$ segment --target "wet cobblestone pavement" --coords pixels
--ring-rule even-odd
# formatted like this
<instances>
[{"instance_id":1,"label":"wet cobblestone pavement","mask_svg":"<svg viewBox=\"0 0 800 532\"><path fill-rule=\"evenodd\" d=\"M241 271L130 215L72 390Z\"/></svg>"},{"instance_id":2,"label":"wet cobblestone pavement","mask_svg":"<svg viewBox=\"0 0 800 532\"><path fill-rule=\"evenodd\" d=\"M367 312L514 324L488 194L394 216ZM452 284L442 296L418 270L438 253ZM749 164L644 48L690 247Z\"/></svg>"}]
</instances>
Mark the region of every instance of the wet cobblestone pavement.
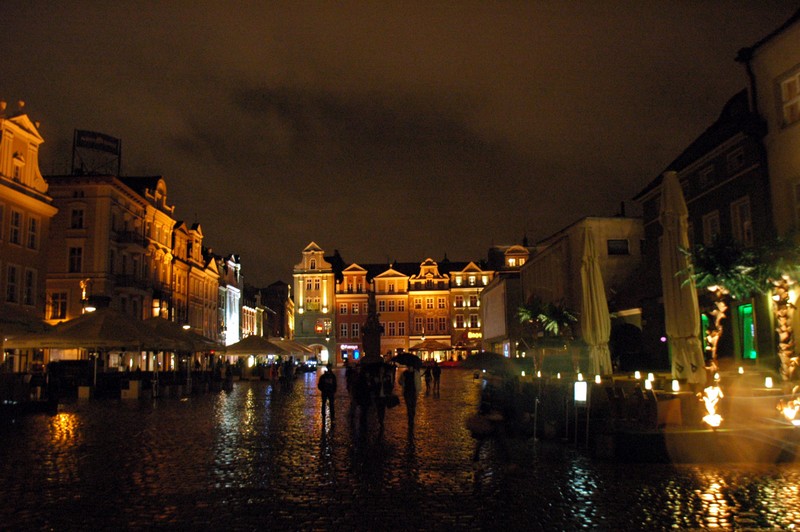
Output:
<instances>
[{"instance_id":1,"label":"wet cobblestone pavement","mask_svg":"<svg viewBox=\"0 0 800 532\"><path fill-rule=\"evenodd\" d=\"M380 435L373 417L365 434L348 422L348 401L340 372L336 421L322 425L315 374L301 375L289 390L274 390L268 382L237 382L232 392L143 401L90 401L61 405L56 416L35 415L0 427L0 528L13 530L124 529L285 530L609 530L726 528L747 529L790 529L800 525L800 464L746 468L723 465L691 465L617 464L595 461L566 443L540 441L514 444L511 461L501 460L492 444L484 446L477 467L471 460L475 442L464 427L465 418L476 410L480 385L467 370L443 371L441 397L419 397L416 433L408 437L404 404L387 412L385 433Z\"/></svg>"}]
</instances>

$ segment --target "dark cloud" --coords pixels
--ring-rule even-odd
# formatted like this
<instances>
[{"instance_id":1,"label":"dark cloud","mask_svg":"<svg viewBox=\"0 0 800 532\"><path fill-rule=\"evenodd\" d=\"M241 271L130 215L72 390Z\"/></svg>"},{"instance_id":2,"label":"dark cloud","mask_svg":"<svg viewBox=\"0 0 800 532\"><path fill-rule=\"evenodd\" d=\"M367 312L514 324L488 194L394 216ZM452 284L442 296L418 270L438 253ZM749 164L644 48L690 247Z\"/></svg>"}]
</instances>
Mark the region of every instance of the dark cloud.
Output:
<instances>
[{"instance_id":1,"label":"dark cloud","mask_svg":"<svg viewBox=\"0 0 800 532\"><path fill-rule=\"evenodd\" d=\"M0 98L27 100L29 113L43 124L42 171L64 172L70 161L69 147L73 128L100 130L123 139L123 164L126 174L164 174L179 217L202 223L208 244L219 251L241 254L246 278L258 284L287 279L304 246L313 239L329 251L337 247L347 259L368 262L432 258L481 259L491 244L542 238L585 215L609 215L655 176L716 118L726 100L746 85L744 70L732 60L737 50L762 38L798 8L794 1L671 2L631 0L566 3L560 1L428 3L172 2L51 2L44 0L5 0L2 11L6 24L0 36L5 65Z\"/></svg>"}]
</instances>

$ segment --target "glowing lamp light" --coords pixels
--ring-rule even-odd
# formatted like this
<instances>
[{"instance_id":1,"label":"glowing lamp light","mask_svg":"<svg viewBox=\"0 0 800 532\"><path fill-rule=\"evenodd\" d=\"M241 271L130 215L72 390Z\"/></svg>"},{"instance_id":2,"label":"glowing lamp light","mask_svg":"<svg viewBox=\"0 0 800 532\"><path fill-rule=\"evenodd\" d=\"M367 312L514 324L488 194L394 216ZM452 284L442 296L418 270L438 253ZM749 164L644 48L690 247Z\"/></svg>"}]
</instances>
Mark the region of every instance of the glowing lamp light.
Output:
<instances>
[{"instance_id":1,"label":"glowing lamp light","mask_svg":"<svg viewBox=\"0 0 800 532\"><path fill-rule=\"evenodd\" d=\"M714 377L714 381L718 381L720 380L720 376L718 372L715 372Z\"/></svg>"},{"instance_id":2,"label":"glowing lamp light","mask_svg":"<svg viewBox=\"0 0 800 532\"><path fill-rule=\"evenodd\" d=\"M582 381L584 380L583 377L582 373L579 372L577 375L577 379L578 381Z\"/></svg>"},{"instance_id":3,"label":"glowing lamp light","mask_svg":"<svg viewBox=\"0 0 800 532\"><path fill-rule=\"evenodd\" d=\"M191 328L190 325L186 324L185 324L181 327L185 330L189 330Z\"/></svg>"},{"instance_id":4,"label":"glowing lamp light","mask_svg":"<svg viewBox=\"0 0 800 532\"><path fill-rule=\"evenodd\" d=\"M647 381L654 381L655 379L654 374L652 373L648 373Z\"/></svg>"},{"instance_id":5,"label":"glowing lamp light","mask_svg":"<svg viewBox=\"0 0 800 532\"><path fill-rule=\"evenodd\" d=\"M536 378L541 378L541 371L537 371L536 376L538 377Z\"/></svg>"},{"instance_id":6,"label":"glowing lamp light","mask_svg":"<svg viewBox=\"0 0 800 532\"><path fill-rule=\"evenodd\" d=\"M524 377L526 376L526 374L524 370L521 371L521 376Z\"/></svg>"},{"instance_id":7,"label":"glowing lamp light","mask_svg":"<svg viewBox=\"0 0 800 532\"><path fill-rule=\"evenodd\" d=\"M574 400L576 404L584 404L587 402L588 388L587 382L581 380L574 383Z\"/></svg>"},{"instance_id":8,"label":"glowing lamp light","mask_svg":"<svg viewBox=\"0 0 800 532\"><path fill-rule=\"evenodd\" d=\"M641 375L640 371L636 370L634 374L634 378L637 380L641 379Z\"/></svg>"},{"instance_id":9,"label":"glowing lamp light","mask_svg":"<svg viewBox=\"0 0 800 532\"><path fill-rule=\"evenodd\" d=\"M678 380L677 379L673 379L675 380L672 380L672 390L673 392L677 392L680 391L680 384Z\"/></svg>"},{"instance_id":10,"label":"glowing lamp light","mask_svg":"<svg viewBox=\"0 0 800 532\"><path fill-rule=\"evenodd\" d=\"M652 381L650 380L646 380L645 383L645 389L650 390L652 390Z\"/></svg>"},{"instance_id":11,"label":"glowing lamp light","mask_svg":"<svg viewBox=\"0 0 800 532\"><path fill-rule=\"evenodd\" d=\"M743 367L739 366L741 367L738 367L738 372L740 375L744 373L744 371Z\"/></svg>"},{"instance_id":12,"label":"glowing lamp light","mask_svg":"<svg viewBox=\"0 0 800 532\"><path fill-rule=\"evenodd\" d=\"M764 384L766 388L770 388L770 390L773 386L773 382L772 377L769 377L769 376L765 378L765 380Z\"/></svg>"},{"instance_id":13,"label":"glowing lamp light","mask_svg":"<svg viewBox=\"0 0 800 532\"><path fill-rule=\"evenodd\" d=\"M701 401L704 403L707 413L702 419L707 424L713 429L719 428L722 418L716 411L717 406L720 400L724 396L720 387L715 385L705 388Z\"/></svg>"},{"instance_id":14,"label":"glowing lamp light","mask_svg":"<svg viewBox=\"0 0 800 532\"><path fill-rule=\"evenodd\" d=\"M595 376L595 383L597 384L601 384L602 380L600 375L599 374Z\"/></svg>"},{"instance_id":15,"label":"glowing lamp light","mask_svg":"<svg viewBox=\"0 0 800 532\"><path fill-rule=\"evenodd\" d=\"M797 419L797 415L800 411L800 398L794 397L787 402L780 400L778 405L778 409L782 414L792 425L796 427L800 426L800 419Z\"/></svg>"},{"instance_id":16,"label":"glowing lamp light","mask_svg":"<svg viewBox=\"0 0 800 532\"><path fill-rule=\"evenodd\" d=\"M557 374L557 379L561 379L561 374L559 371Z\"/></svg>"},{"instance_id":17,"label":"glowing lamp light","mask_svg":"<svg viewBox=\"0 0 800 532\"><path fill-rule=\"evenodd\" d=\"M660 340L663 344L664 343L667 341L667 338L663 336L661 338L660 336Z\"/></svg>"}]
</instances>

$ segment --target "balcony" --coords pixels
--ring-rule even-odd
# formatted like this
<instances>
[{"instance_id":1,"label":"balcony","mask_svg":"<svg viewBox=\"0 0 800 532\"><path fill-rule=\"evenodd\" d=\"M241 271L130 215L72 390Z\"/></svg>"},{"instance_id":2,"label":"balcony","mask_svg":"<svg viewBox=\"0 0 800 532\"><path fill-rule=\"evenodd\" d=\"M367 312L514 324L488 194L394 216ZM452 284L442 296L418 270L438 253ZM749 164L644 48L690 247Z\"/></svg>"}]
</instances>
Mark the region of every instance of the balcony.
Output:
<instances>
[{"instance_id":1,"label":"balcony","mask_svg":"<svg viewBox=\"0 0 800 532\"><path fill-rule=\"evenodd\" d=\"M130 288L142 290L148 290L150 287L150 283L146 280L133 275L115 275L115 286L118 288Z\"/></svg>"},{"instance_id":2,"label":"balcony","mask_svg":"<svg viewBox=\"0 0 800 532\"><path fill-rule=\"evenodd\" d=\"M125 244L138 246L144 248L145 246L145 237L139 233L131 231L117 231L115 241L120 244Z\"/></svg>"}]
</instances>

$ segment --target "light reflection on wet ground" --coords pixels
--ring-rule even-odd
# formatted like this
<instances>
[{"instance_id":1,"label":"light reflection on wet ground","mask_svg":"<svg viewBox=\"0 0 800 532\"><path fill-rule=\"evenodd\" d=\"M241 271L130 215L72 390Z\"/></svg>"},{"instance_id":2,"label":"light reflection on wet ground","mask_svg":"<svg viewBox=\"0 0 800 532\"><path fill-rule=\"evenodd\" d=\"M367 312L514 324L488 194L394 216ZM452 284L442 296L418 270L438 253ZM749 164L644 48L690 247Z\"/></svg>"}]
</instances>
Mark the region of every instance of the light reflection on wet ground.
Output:
<instances>
[{"instance_id":1,"label":"light reflection on wet ground","mask_svg":"<svg viewBox=\"0 0 800 532\"><path fill-rule=\"evenodd\" d=\"M512 463L502 462L491 445L485 447L477 466L470 461L475 444L463 424L478 402L478 385L468 371L444 371L441 397L419 397L415 435L408 437L404 405L387 412L385 434L379 435L373 415L366 434L348 422L348 400L341 385L335 422L321 420L315 374L303 374L289 390L274 389L268 382L237 383L232 392L146 402L95 401L63 405L56 416L35 416L0 428L0 524L11 529L132 528L139 529L155 527L253 530L357 529L477 530L727 528L770 529L800 526L800 467L794 465L743 467L724 465L692 465L616 464L594 461L565 443L511 443Z\"/></svg>"}]
</instances>

